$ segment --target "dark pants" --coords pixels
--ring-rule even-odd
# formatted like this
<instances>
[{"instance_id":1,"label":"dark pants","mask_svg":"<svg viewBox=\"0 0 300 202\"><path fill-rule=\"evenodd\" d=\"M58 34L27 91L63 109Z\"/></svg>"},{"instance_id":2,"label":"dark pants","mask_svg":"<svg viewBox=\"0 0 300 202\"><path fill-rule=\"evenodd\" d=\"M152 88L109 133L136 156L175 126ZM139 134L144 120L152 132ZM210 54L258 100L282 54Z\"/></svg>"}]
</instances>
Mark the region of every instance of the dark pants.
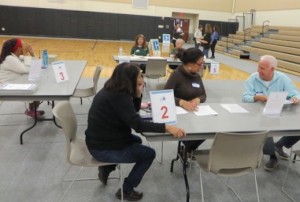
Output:
<instances>
[{"instance_id":1,"label":"dark pants","mask_svg":"<svg viewBox=\"0 0 300 202\"><path fill-rule=\"evenodd\" d=\"M274 144L279 147L283 147L283 146L287 148L290 148L296 143L300 140L300 136L287 136L283 137L278 141Z\"/></svg>"},{"instance_id":2,"label":"dark pants","mask_svg":"<svg viewBox=\"0 0 300 202\"><path fill-rule=\"evenodd\" d=\"M207 59L208 57L209 48L207 49L203 49L203 53L206 57Z\"/></svg>"},{"instance_id":3,"label":"dark pants","mask_svg":"<svg viewBox=\"0 0 300 202\"><path fill-rule=\"evenodd\" d=\"M135 163L135 164L128 176L124 179L123 188L125 193L131 192L134 188L138 186L142 179L144 175L151 165L156 155L154 150L151 148L141 144L141 140L138 136L133 136L133 138L137 138L136 143L134 143L121 150L90 150L91 155L96 159L100 161L114 163Z\"/></svg>"},{"instance_id":4,"label":"dark pants","mask_svg":"<svg viewBox=\"0 0 300 202\"><path fill-rule=\"evenodd\" d=\"M182 141L185 146L185 150L190 153L190 152L195 150L199 147L198 146L202 144L205 140L192 140L190 141Z\"/></svg>"},{"instance_id":5,"label":"dark pants","mask_svg":"<svg viewBox=\"0 0 300 202\"><path fill-rule=\"evenodd\" d=\"M268 137L266 141L263 149L263 153L267 155L274 155L275 153L275 145L279 147L281 147L286 146L284 147L288 148L292 147L299 139L300 141L300 136L284 136L286 137L282 137L278 142L274 143L274 141L272 137Z\"/></svg>"},{"instance_id":6,"label":"dark pants","mask_svg":"<svg viewBox=\"0 0 300 202\"><path fill-rule=\"evenodd\" d=\"M217 41L215 41L212 43L210 49L211 47L212 57L215 57L215 47L217 43Z\"/></svg>"}]
</instances>

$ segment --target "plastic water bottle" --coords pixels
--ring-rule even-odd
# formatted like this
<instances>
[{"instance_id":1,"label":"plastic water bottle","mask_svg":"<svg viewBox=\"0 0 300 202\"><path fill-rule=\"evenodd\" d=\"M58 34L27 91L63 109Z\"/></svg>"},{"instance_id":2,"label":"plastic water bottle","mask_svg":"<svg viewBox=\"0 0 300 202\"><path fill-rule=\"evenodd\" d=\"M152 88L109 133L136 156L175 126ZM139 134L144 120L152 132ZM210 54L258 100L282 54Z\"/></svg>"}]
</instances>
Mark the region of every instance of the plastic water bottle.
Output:
<instances>
[{"instance_id":1,"label":"plastic water bottle","mask_svg":"<svg viewBox=\"0 0 300 202\"><path fill-rule=\"evenodd\" d=\"M123 50L121 46L119 49L119 56L122 56L123 54Z\"/></svg>"},{"instance_id":2,"label":"plastic water bottle","mask_svg":"<svg viewBox=\"0 0 300 202\"><path fill-rule=\"evenodd\" d=\"M47 69L48 67L48 54L47 50L43 50L42 57L42 69Z\"/></svg>"}]
</instances>

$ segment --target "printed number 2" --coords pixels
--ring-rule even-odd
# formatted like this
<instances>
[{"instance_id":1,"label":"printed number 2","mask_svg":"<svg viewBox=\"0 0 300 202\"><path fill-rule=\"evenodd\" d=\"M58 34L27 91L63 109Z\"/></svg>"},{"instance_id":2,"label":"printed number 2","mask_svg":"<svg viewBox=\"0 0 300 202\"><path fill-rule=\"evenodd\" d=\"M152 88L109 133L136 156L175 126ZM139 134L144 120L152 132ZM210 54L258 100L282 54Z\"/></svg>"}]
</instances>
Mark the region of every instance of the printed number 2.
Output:
<instances>
[{"instance_id":1,"label":"printed number 2","mask_svg":"<svg viewBox=\"0 0 300 202\"><path fill-rule=\"evenodd\" d=\"M59 73L61 77L59 78L62 80L64 80L64 76L63 72L61 72Z\"/></svg>"},{"instance_id":2,"label":"printed number 2","mask_svg":"<svg viewBox=\"0 0 300 202\"><path fill-rule=\"evenodd\" d=\"M168 114L167 116L168 108L166 106L162 106L161 109L163 111L162 118L163 119L169 118Z\"/></svg>"}]
</instances>

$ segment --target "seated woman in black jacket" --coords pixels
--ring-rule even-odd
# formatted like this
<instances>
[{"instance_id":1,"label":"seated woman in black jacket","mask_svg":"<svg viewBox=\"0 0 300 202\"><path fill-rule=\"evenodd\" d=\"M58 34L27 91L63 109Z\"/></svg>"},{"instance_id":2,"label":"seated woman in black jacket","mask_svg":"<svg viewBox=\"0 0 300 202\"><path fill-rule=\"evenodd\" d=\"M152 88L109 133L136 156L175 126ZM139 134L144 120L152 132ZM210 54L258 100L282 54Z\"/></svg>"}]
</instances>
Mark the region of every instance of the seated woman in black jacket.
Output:
<instances>
[{"instance_id":1,"label":"seated woman in black jacket","mask_svg":"<svg viewBox=\"0 0 300 202\"><path fill-rule=\"evenodd\" d=\"M135 163L135 164L128 177L125 178L123 185L124 200L136 201L141 199L144 194L133 189L138 186L147 170L151 165L155 157L155 151L150 147L142 145L142 141L140 137L132 135L131 128L138 132L167 132L171 134L175 137L181 137L185 136L185 132L181 129L175 126L158 123L147 122L143 121L137 112L140 108L143 86L143 79L138 65L130 63L122 63L117 66L114 71L111 78L105 83L104 88L97 93L94 99L88 115L88 127L85 133L87 146L92 156L96 159L103 162L118 163ZM115 166L103 166L99 168L99 177L102 183L106 184L110 172L114 170ZM116 194L117 199L121 199L121 189Z\"/></svg>"}]
</instances>

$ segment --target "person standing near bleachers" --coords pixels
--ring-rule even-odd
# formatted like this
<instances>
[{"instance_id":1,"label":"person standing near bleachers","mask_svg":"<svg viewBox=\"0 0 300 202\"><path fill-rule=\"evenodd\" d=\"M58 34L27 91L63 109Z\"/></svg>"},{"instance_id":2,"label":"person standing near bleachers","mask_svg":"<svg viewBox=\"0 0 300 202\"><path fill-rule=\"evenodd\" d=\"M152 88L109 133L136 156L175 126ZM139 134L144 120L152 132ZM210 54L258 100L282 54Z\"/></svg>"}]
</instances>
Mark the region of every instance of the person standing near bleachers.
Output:
<instances>
[{"instance_id":1,"label":"person standing near bleachers","mask_svg":"<svg viewBox=\"0 0 300 202\"><path fill-rule=\"evenodd\" d=\"M211 38L212 28L210 24L206 24L205 27L203 39L201 39L201 44L203 44L203 53L206 58L208 58L208 54L210 47L211 42Z\"/></svg>"},{"instance_id":2,"label":"person standing near bleachers","mask_svg":"<svg viewBox=\"0 0 300 202\"><path fill-rule=\"evenodd\" d=\"M288 92L287 100L291 100L292 104L299 104L300 95L295 86L292 82L290 78L281 72L275 71L277 66L277 62L276 58L270 55L263 55L258 64L258 68L257 72L252 74L246 81L245 86L245 90L242 96L242 101L248 103L259 102L266 103L268 99L269 94L272 92L284 91ZM284 136L279 141L274 144L274 141L272 137L267 138L267 140L264 146L264 154L270 155L270 160L265 164L264 169L268 171L271 171L278 166L278 160L275 154L276 151L280 158L287 160L289 159L289 155L284 152L282 146L289 148L293 145L299 140L300 140L300 136Z\"/></svg>"},{"instance_id":3,"label":"person standing near bleachers","mask_svg":"<svg viewBox=\"0 0 300 202\"><path fill-rule=\"evenodd\" d=\"M202 31L203 29L202 25L199 25L198 28L196 28L194 35L195 44L195 48L199 49L198 48L200 47L201 43L201 39L203 39Z\"/></svg>"},{"instance_id":4,"label":"person standing near bleachers","mask_svg":"<svg viewBox=\"0 0 300 202\"><path fill-rule=\"evenodd\" d=\"M213 28L213 32L211 36L211 50L212 56L209 58L214 59L215 57L215 47L217 43L217 42L219 39L219 29L218 25L214 25Z\"/></svg>"}]
</instances>

